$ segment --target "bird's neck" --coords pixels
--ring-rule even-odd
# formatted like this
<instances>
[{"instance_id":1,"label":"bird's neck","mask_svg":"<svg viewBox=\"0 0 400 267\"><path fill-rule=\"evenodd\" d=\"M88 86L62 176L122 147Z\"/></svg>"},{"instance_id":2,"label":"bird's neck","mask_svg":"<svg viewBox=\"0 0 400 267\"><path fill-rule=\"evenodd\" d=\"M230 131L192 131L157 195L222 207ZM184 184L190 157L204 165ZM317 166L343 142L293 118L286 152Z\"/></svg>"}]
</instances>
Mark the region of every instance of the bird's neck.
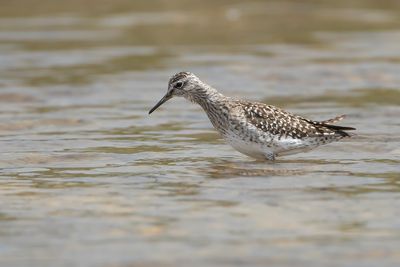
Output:
<instances>
[{"instance_id":1,"label":"bird's neck","mask_svg":"<svg viewBox=\"0 0 400 267\"><path fill-rule=\"evenodd\" d=\"M196 89L196 94L191 94L191 96L186 98L195 103L200 105L206 113L214 127L222 134L225 134L228 117L227 108L226 104L229 98L220 93L215 89L211 87L205 87L197 91Z\"/></svg>"},{"instance_id":2,"label":"bird's neck","mask_svg":"<svg viewBox=\"0 0 400 267\"><path fill-rule=\"evenodd\" d=\"M186 98L192 102L200 105L206 112L211 109L218 107L227 98L222 94L220 93L215 89L207 85L206 85L199 88L193 93L187 96Z\"/></svg>"}]
</instances>

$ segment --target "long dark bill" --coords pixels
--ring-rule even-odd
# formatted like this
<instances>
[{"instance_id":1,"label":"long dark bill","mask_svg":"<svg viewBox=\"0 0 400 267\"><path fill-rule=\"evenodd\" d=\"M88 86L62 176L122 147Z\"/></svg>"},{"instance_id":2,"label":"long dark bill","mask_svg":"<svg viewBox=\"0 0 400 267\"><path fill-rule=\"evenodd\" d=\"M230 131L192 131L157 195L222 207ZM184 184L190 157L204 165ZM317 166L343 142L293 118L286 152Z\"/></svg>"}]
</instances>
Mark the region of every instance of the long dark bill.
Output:
<instances>
[{"instance_id":1,"label":"long dark bill","mask_svg":"<svg viewBox=\"0 0 400 267\"><path fill-rule=\"evenodd\" d=\"M169 100L172 96L171 95L167 93L149 112L149 114L150 114L154 111L164 103Z\"/></svg>"}]
</instances>

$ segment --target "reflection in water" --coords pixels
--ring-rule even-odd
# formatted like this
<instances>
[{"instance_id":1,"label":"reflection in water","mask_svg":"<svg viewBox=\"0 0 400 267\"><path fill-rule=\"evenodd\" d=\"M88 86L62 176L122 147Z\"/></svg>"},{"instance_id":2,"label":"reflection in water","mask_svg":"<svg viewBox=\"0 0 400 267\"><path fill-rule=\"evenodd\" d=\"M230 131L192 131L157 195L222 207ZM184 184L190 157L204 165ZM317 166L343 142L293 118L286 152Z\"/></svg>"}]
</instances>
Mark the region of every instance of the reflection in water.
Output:
<instances>
[{"instance_id":1,"label":"reflection in water","mask_svg":"<svg viewBox=\"0 0 400 267\"><path fill-rule=\"evenodd\" d=\"M179 1L73 0L67 1L21 0L2 5L0 15L0 266L7 266L174 266L181 265L216 266L324 266L328 261L340 265L363 266L398 266L400 261L399 246L400 139L399 108L400 63L399 58L399 1L294 1ZM257 162L238 153L223 143L200 108L179 99L171 100L149 117L146 113L165 92L169 75L182 70L193 71L226 94L276 105L311 118L324 119L341 114L348 114L347 123L358 128L357 137L307 153L282 158L273 163Z\"/></svg>"},{"instance_id":2,"label":"reflection in water","mask_svg":"<svg viewBox=\"0 0 400 267\"><path fill-rule=\"evenodd\" d=\"M288 165L283 163L283 167L281 163L267 163L263 162L249 163L232 163L227 162L222 164L220 163L209 166L199 173L206 173L208 177L213 178L224 178L247 177L255 177L259 176L267 178L267 177L288 176L303 175L308 172L304 169L291 169Z\"/></svg>"}]
</instances>

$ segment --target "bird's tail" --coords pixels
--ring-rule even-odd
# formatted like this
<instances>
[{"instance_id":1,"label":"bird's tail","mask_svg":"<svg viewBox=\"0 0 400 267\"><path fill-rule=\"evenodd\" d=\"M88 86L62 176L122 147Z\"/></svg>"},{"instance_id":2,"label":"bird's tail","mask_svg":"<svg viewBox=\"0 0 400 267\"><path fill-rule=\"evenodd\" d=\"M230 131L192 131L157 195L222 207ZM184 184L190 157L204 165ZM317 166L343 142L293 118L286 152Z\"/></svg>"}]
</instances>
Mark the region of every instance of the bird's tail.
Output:
<instances>
[{"instance_id":1,"label":"bird's tail","mask_svg":"<svg viewBox=\"0 0 400 267\"><path fill-rule=\"evenodd\" d=\"M349 137L355 135L353 134L347 133L346 131L356 130L356 128L352 127L343 126L331 125L345 118L347 116L343 115L341 115L334 118L328 120L317 122L317 124L332 130L338 134L343 137Z\"/></svg>"},{"instance_id":2,"label":"bird's tail","mask_svg":"<svg viewBox=\"0 0 400 267\"><path fill-rule=\"evenodd\" d=\"M324 124L332 124L342 120L347 116L345 115L339 115L341 116L334 117L334 118L319 122L319 123Z\"/></svg>"}]
</instances>

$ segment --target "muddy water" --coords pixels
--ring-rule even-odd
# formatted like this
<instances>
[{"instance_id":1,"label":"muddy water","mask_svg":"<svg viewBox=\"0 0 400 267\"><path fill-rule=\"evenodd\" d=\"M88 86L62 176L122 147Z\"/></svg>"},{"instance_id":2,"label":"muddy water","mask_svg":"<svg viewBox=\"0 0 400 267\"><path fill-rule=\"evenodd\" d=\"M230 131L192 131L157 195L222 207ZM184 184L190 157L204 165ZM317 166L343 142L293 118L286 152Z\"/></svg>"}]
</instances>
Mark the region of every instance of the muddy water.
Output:
<instances>
[{"instance_id":1,"label":"muddy water","mask_svg":"<svg viewBox=\"0 0 400 267\"><path fill-rule=\"evenodd\" d=\"M62 1L20 1L3 5L0 14L0 266L349 266L398 266L400 262L400 45L400 7L396 1L336 1L331 3L327 1L271 1L202 3L182 1ZM281 158L273 164L256 162L236 152L220 140L200 108L179 99L173 99L150 116L146 113L165 92L169 76L180 70L190 70L226 94L273 104L314 119L327 119L338 114L349 114L343 124L356 127L358 136L308 153Z\"/></svg>"}]
</instances>

